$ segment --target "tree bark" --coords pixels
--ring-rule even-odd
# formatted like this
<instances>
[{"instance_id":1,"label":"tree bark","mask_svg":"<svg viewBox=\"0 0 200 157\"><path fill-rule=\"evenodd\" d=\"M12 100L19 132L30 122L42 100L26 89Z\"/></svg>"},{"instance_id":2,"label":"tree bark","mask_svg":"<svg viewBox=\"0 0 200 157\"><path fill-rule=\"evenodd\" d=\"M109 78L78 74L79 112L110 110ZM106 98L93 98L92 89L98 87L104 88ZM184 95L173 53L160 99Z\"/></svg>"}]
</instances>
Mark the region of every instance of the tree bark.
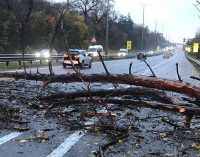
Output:
<instances>
[{"instance_id":1,"label":"tree bark","mask_svg":"<svg viewBox=\"0 0 200 157\"><path fill-rule=\"evenodd\" d=\"M158 78L151 77L145 76L140 76L124 74L113 75L99 74L86 75L82 75L82 80L77 74L65 75L59 75L51 76L44 74L39 75L37 74L32 75L28 74L26 76L27 81L28 80L33 80L42 81L50 83L57 82L68 83L77 82L81 82L84 80L85 82L96 83L107 83L122 84L126 84L138 86L141 86L149 88L171 91L180 93L192 97L199 99L200 99L200 87L195 86L188 83L181 82L179 81L175 81ZM2 73L1 72L0 77L13 77L17 79L24 79L24 76L25 77L23 73L15 73L17 74L11 73Z\"/></svg>"},{"instance_id":2,"label":"tree bark","mask_svg":"<svg viewBox=\"0 0 200 157\"><path fill-rule=\"evenodd\" d=\"M59 93L47 96L41 97L40 100L49 101L61 99L72 99L86 97L102 97L100 98L107 97L121 97L127 95L139 97L146 96L150 97L154 100L167 103L173 103L173 102L172 98L168 97L167 95L162 92L158 90L151 89L145 88L136 87L134 88L122 89L104 90L90 91L90 93L83 91L79 91L71 93Z\"/></svg>"}]
</instances>

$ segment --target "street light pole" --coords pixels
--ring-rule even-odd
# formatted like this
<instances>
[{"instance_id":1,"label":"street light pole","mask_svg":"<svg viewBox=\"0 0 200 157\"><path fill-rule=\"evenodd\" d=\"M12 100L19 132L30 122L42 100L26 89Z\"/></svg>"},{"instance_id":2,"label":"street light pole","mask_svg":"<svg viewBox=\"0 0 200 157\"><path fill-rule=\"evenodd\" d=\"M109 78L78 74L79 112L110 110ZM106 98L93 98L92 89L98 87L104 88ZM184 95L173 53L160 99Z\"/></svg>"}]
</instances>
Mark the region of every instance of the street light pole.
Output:
<instances>
[{"instance_id":1,"label":"street light pole","mask_svg":"<svg viewBox=\"0 0 200 157\"><path fill-rule=\"evenodd\" d=\"M157 34L158 36L157 29L158 24L156 20L155 24L155 28L154 32L155 36L155 47L157 50L158 43L158 39Z\"/></svg>"},{"instance_id":2,"label":"street light pole","mask_svg":"<svg viewBox=\"0 0 200 157\"><path fill-rule=\"evenodd\" d=\"M107 9L106 22L106 37L105 44L105 48L106 56L108 54L109 46L109 0L107 0Z\"/></svg>"},{"instance_id":3,"label":"street light pole","mask_svg":"<svg viewBox=\"0 0 200 157\"><path fill-rule=\"evenodd\" d=\"M141 47L143 51L145 46L144 39L144 35L145 21L145 7L143 4L142 8L142 13L143 11L142 15L143 13L143 19L142 28L143 26L142 31L142 36L141 34L142 42L141 40L142 46Z\"/></svg>"},{"instance_id":4,"label":"street light pole","mask_svg":"<svg viewBox=\"0 0 200 157\"><path fill-rule=\"evenodd\" d=\"M67 11L69 11L69 10L70 6L69 8L70 3L69 0L67 0Z\"/></svg>"}]
</instances>

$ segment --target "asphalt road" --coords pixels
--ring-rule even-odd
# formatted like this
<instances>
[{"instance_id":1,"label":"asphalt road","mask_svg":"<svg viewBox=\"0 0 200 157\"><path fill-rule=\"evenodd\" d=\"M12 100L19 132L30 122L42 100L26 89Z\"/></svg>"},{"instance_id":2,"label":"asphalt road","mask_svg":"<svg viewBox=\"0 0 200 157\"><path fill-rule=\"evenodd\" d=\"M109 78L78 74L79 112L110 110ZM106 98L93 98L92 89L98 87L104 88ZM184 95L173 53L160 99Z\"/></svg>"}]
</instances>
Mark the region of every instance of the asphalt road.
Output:
<instances>
[{"instance_id":1,"label":"asphalt road","mask_svg":"<svg viewBox=\"0 0 200 157\"><path fill-rule=\"evenodd\" d=\"M41 120L36 118L34 121L35 129L21 134L5 131L4 130L0 131L0 157L51 157L74 157L78 156L85 157L93 151L98 148L99 141L102 141L102 137L90 135L86 133L80 132L74 132L66 131L53 120L49 119L48 121ZM189 78L192 75L196 76L200 76L199 70L187 60L184 53L181 49L177 49L174 53L174 55L168 59L164 59L162 55L158 56L151 57L147 59L148 62L151 66L157 76L160 77L169 79L178 80L176 72L176 63L179 63L180 67L180 74L183 80L190 83L199 85L199 82L196 81ZM130 62L134 62L133 63L132 73L140 75L152 75L148 69L143 62L136 60L138 59L132 58L134 59L128 59L109 61L105 62L107 66L110 73L117 74L128 73L129 66ZM48 142L43 143L20 141L20 139L26 139L33 135L39 126L40 130L51 127L54 128L58 128L49 133L50 139ZM91 69L86 69L88 68L81 69L81 72L85 74L104 73L104 70L100 62L94 62ZM54 73L57 74L73 73L73 70L70 68L65 69L61 66L54 66L53 69ZM39 73L48 73L48 67L44 67L39 69ZM36 68L32 69L28 69L28 71L36 72Z\"/></svg>"},{"instance_id":2,"label":"asphalt road","mask_svg":"<svg viewBox=\"0 0 200 157\"><path fill-rule=\"evenodd\" d=\"M147 62L148 62L154 71L157 76L157 77L175 80L179 79L178 78L176 72L176 63L179 63L179 69L181 77L184 81L192 83L198 84L198 82L191 79L190 78L191 75L198 76L200 75L198 69L186 59L185 55L181 48L177 48L173 56L167 59L164 58L163 55L155 56L147 58ZM131 59L125 59L117 60L105 61L107 67L110 73L115 74L119 74L128 73L129 69L129 65L131 61L133 63L132 72L133 74L144 75L151 75L151 73L147 67L143 62L138 60L135 58ZM93 62L91 70L86 67L81 69L81 73L85 74L104 73L106 73L105 72L101 63L102 62ZM66 69L64 69L61 64L60 66L53 66L53 72L56 74L61 74L74 73L73 68L69 67ZM49 74L48 67L42 67L38 69L40 73L44 73ZM27 69L28 72L36 73L36 68L31 68L33 69ZM10 72L15 72L16 70L10 70L12 71ZM17 70L19 72L21 72L24 70Z\"/></svg>"}]
</instances>

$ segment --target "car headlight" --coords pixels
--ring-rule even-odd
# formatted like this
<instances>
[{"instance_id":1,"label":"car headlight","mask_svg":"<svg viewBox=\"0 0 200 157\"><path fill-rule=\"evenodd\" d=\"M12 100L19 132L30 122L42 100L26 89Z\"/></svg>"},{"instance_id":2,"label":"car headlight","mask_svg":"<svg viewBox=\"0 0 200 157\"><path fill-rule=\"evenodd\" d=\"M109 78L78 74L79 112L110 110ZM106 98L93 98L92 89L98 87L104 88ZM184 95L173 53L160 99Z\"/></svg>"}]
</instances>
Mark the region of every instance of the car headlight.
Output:
<instances>
[{"instance_id":1,"label":"car headlight","mask_svg":"<svg viewBox=\"0 0 200 157\"><path fill-rule=\"evenodd\" d=\"M121 53L118 53L119 58L121 55Z\"/></svg>"},{"instance_id":2,"label":"car headlight","mask_svg":"<svg viewBox=\"0 0 200 157\"><path fill-rule=\"evenodd\" d=\"M75 59L79 59L79 56L75 56Z\"/></svg>"},{"instance_id":3,"label":"car headlight","mask_svg":"<svg viewBox=\"0 0 200 157\"><path fill-rule=\"evenodd\" d=\"M98 53L96 52L92 54L94 55L92 56L97 57L98 55Z\"/></svg>"},{"instance_id":4,"label":"car headlight","mask_svg":"<svg viewBox=\"0 0 200 157\"><path fill-rule=\"evenodd\" d=\"M38 51L36 54L35 52L35 57L37 58L41 57L41 55Z\"/></svg>"},{"instance_id":5,"label":"car headlight","mask_svg":"<svg viewBox=\"0 0 200 157\"><path fill-rule=\"evenodd\" d=\"M50 53L48 52L44 52L44 58L49 58L50 57Z\"/></svg>"}]
</instances>

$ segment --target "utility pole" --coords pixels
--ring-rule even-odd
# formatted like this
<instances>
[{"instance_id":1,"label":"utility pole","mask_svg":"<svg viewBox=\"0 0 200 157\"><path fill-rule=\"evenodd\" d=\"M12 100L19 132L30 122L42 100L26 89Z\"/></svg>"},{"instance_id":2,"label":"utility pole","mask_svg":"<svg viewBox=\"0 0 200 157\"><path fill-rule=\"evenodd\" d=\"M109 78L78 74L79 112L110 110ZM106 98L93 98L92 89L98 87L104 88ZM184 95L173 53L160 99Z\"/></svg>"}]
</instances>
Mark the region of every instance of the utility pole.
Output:
<instances>
[{"instance_id":1,"label":"utility pole","mask_svg":"<svg viewBox=\"0 0 200 157\"><path fill-rule=\"evenodd\" d=\"M69 13L70 6L69 8L70 2L69 1L71 0L67 0L67 10Z\"/></svg>"},{"instance_id":2,"label":"utility pole","mask_svg":"<svg viewBox=\"0 0 200 157\"><path fill-rule=\"evenodd\" d=\"M158 36L157 32L157 28L158 24L156 20L155 24L155 28L154 32L155 36L155 47L157 50L158 43L158 39L157 34Z\"/></svg>"},{"instance_id":3,"label":"utility pole","mask_svg":"<svg viewBox=\"0 0 200 157\"><path fill-rule=\"evenodd\" d=\"M145 47L144 35L145 21L145 6L143 3L142 8L142 12L143 16L142 14L143 18L142 28L143 27L142 29L141 40L141 47L143 51Z\"/></svg>"},{"instance_id":4,"label":"utility pole","mask_svg":"<svg viewBox=\"0 0 200 157\"><path fill-rule=\"evenodd\" d=\"M105 44L105 48L106 56L108 54L109 46L109 0L107 0L107 9L106 22L106 35Z\"/></svg>"}]
</instances>

